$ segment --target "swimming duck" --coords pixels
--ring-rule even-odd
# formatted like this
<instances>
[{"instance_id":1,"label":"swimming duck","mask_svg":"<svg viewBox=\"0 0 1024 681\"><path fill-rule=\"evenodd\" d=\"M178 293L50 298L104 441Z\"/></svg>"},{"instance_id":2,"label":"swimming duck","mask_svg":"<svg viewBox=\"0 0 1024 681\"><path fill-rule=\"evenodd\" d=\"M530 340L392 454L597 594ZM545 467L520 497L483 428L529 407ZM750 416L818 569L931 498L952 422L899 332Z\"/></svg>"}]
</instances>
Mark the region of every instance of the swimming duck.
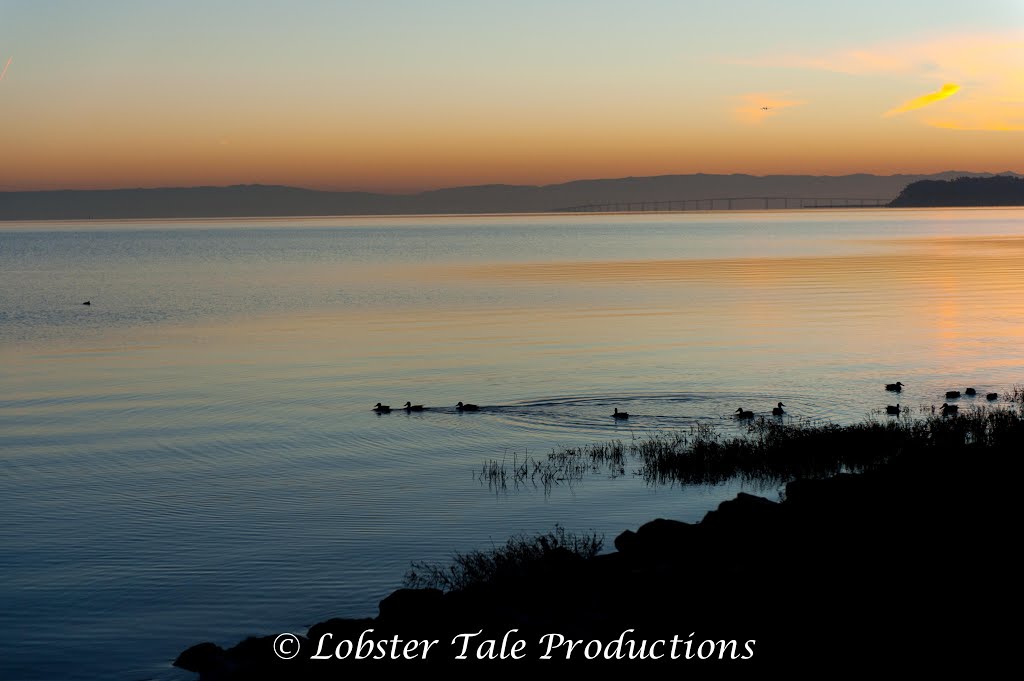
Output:
<instances>
[{"instance_id":1,"label":"swimming duck","mask_svg":"<svg viewBox=\"0 0 1024 681\"><path fill-rule=\"evenodd\" d=\"M752 411L747 410L743 410L741 407L736 410L736 418L743 419L753 418L754 415Z\"/></svg>"},{"instance_id":2,"label":"swimming duck","mask_svg":"<svg viewBox=\"0 0 1024 681\"><path fill-rule=\"evenodd\" d=\"M379 402L374 406L374 411L378 413L391 413L391 406L383 405Z\"/></svg>"},{"instance_id":3,"label":"swimming duck","mask_svg":"<svg viewBox=\"0 0 1024 681\"><path fill-rule=\"evenodd\" d=\"M951 391L947 391L945 395L947 399L959 398L961 395L960 391L953 390Z\"/></svg>"},{"instance_id":4,"label":"swimming duck","mask_svg":"<svg viewBox=\"0 0 1024 681\"><path fill-rule=\"evenodd\" d=\"M887 391L900 392L903 386L903 384L899 381L893 384L886 384L885 388Z\"/></svg>"},{"instance_id":5,"label":"swimming duck","mask_svg":"<svg viewBox=\"0 0 1024 681\"><path fill-rule=\"evenodd\" d=\"M423 411L424 409L423 405L413 405L407 401L403 407L407 412L412 411Z\"/></svg>"},{"instance_id":6,"label":"swimming duck","mask_svg":"<svg viewBox=\"0 0 1024 681\"><path fill-rule=\"evenodd\" d=\"M478 411L479 407L474 404L465 404L460 401L455 407L460 411Z\"/></svg>"},{"instance_id":7,"label":"swimming duck","mask_svg":"<svg viewBox=\"0 0 1024 681\"><path fill-rule=\"evenodd\" d=\"M943 415L954 415L958 413L958 405L951 405L944 403L941 408Z\"/></svg>"},{"instance_id":8,"label":"swimming duck","mask_svg":"<svg viewBox=\"0 0 1024 681\"><path fill-rule=\"evenodd\" d=\"M989 392L986 396L987 399L991 401L998 399L998 393L994 392L990 393Z\"/></svg>"},{"instance_id":9,"label":"swimming duck","mask_svg":"<svg viewBox=\"0 0 1024 681\"><path fill-rule=\"evenodd\" d=\"M630 415L626 412L619 412L616 407L613 414L613 418L618 419L628 419Z\"/></svg>"},{"instance_id":10,"label":"swimming duck","mask_svg":"<svg viewBox=\"0 0 1024 681\"><path fill-rule=\"evenodd\" d=\"M975 396L977 391L973 388L969 388L965 389L964 394L968 396Z\"/></svg>"},{"instance_id":11,"label":"swimming duck","mask_svg":"<svg viewBox=\"0 0 1024 681\"><path fill-rule=\"evenodd\" d=\"M894 405L896 406L888 405L886 407L886 413L890 415L899 415L901 410L900 404Z\"/></svg>"},{"instance_id":12,"label":"swimming duck","mask_svg":"<svg viewBox=\"0 0 1024 681\"><path fill-rule=\"evenodd\" d=\"M776 407L772 409L772 414L776 416L780 416L785 414L783 408L785 405L780 401Z\"/></svg>"}]
</instances>

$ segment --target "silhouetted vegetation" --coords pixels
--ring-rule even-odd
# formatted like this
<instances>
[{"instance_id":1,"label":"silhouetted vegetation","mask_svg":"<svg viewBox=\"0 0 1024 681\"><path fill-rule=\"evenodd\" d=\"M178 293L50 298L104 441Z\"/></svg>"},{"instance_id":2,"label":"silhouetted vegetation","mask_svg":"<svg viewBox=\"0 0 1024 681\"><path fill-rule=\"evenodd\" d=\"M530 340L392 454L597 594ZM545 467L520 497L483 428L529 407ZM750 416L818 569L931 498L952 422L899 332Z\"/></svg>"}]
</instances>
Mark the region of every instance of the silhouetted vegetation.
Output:
<instances>
[{"instance_id":1,"label":"silhouetted vegetation","mask_svg":"<svg viewBox=\"0 0 1024 681\"><path fill-rule=\"evenodd\" d=\"M897 457L927 456L937 450L966 457L975 449L1002 450L1019 443L1024 435L1024 420L1019 412L1009 409L978 407L954 417L935 415L914 419L869 420L855 425L785 423L763 418L750 424L747 435L724 438L710 428L697 428L690 437L655 437L634 448L642 462L638 473L651 482L674 482L692 484L718 483L734 478L763 483L780 482L798 478L822 478L845 472L864 472L888 463Z\"/></svg>"},{"instance_id":2,"label":"silhouetted vegetation","mask_svg":"<svg viewBox=\"0 0 1024 681\"><path fill-rule=\"evenodd\" d=\"M1024 206L1024 179L1011 176L996 176L994 177L962 177L947 181L935 180L923 180L909 184L889 205L893 207L955 207L978 206Z\"/></svg>"},{"instance_id":3,"label":"silhouetted vegetation","mask_svg":"<svg viewBox=\"0 0 1024 681\"><path fill-rule=\"evenodd\" d=\"M631 472L651 484L719 484L735 478L764 488L800 478L825 478L841 473L857 473L878 468L897 457L928 456L938 450L956 456L971 456L974 449L1003 450L1024 438L1024 417L1011 405L1024 403L1024 388L1018 388L1006 397L1011 406L979 406L951 417L925 407L919 417L872 419L853 425L810 422L783 422L762 417L747 424L747 433L726 437L710 424L696 424L687 430L653 434L627 443L617 440L551 451L546 460L514 457L511 462L493 460L485 464L478 477L497 491L529 485L549 491L556 485L572 485L591 473L619 477Z\"/></svg>"},{"instance_id":4,"label":"silhouetted vegetation","mask_svg":"<svg viewBox=\"0 0 1024 681\"><path fill-rule=\"evenodd\" d=\"M444 591L462 590L477 586L500 583L527 577L539 570L545 570L551 562L588 559L598 554L603 547L603 537L595 534L581 535L566 532L564 528L556 524L553 531L535 537L519 536L512 537L502 546L489 551L474 551L467 553L455 553L450 564L415 563L405 577L405 586L412 588L435 588Z\"/></svg>"}]
</instances>

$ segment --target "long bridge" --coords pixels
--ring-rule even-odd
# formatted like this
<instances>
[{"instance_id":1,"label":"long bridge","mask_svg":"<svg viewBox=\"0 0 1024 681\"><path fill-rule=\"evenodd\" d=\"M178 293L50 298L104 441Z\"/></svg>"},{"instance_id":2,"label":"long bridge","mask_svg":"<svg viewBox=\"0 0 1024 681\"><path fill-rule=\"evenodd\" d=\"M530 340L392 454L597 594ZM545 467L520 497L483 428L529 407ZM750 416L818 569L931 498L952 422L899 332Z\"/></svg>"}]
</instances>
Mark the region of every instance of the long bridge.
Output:
<instances>
[{"instance_id":1,"label":"long bridge","mask_svg":"<svg viewBox=\"0 0 1024 681\"><path fill-rule=\"evenodd\" d=\"M839 198L761 196L763 197L721 197L697 199L684 199L657 201L626 201L586 204L556 209L552 212L638 212L642 211L661 212L725 210L739 210L807 208L860 208L883 207L891 202L892 198L857 198L843 197Z\"/></svg>"}]
</instances>

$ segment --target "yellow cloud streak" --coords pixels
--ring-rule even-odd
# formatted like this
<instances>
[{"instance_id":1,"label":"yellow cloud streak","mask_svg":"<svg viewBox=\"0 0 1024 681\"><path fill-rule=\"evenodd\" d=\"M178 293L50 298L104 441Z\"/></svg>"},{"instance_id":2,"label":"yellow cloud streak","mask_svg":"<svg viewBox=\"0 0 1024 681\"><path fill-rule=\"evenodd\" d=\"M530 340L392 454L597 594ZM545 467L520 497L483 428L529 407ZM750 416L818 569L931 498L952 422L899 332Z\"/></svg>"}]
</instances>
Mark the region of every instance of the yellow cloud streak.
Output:
<instances>
[{"instance_id":1,"label":"yellow cloud streak","mask_svg":"<svg viewBox=\"0 0 1024 681\"><path fill-rule=\"evenodd\" d=\"M934 103L945 99L951 96L960 90L959 85L950 83L942 86L939 91L920 96L906 102L900 106L886 112L883 116L888 117L919 109Z\"/></svg>"}]
</instances>

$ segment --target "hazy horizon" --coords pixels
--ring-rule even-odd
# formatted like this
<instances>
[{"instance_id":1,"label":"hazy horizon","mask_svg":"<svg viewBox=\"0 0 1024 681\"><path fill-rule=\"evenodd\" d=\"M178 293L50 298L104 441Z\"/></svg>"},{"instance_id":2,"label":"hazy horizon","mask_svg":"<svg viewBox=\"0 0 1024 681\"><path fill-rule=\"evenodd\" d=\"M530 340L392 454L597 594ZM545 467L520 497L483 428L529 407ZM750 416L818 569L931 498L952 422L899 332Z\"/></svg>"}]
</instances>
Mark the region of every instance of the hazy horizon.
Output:
<instances>
[{"instance_id":1,"label":"hazy horizon","mask_svg":"<svg viewBox=\"0 0 1024 681\"><path fill-rule=\"evenodd\" d=\"M559 182L536 184L519 184L499 182L459 185L448 185L410 190L390 190L372 191L349 188L323 188L307 185L252 183L241 182L225 184L175 185L131 185L104 187L86 187L15 190L0 188L0 193L8 192L91 191L116 191L182 189L226 189L240 187L274 187L336 193L369 193L385 195L403 196L457 189L477 189L493 187L528 188L540 189L580 183L698 177L746 177L759 179L808 177L833 179L863 176L882 178L942 175L1024 175L1021 171L1010 169L996 171L988 170L945 169L931 173L899 173L883 174L864 172L855 172L836 174L810 174L800 173L760 174L739 172L725 173L668 173L656 175L607 177L578 177Z\"/></svg>"}]
</instances>

